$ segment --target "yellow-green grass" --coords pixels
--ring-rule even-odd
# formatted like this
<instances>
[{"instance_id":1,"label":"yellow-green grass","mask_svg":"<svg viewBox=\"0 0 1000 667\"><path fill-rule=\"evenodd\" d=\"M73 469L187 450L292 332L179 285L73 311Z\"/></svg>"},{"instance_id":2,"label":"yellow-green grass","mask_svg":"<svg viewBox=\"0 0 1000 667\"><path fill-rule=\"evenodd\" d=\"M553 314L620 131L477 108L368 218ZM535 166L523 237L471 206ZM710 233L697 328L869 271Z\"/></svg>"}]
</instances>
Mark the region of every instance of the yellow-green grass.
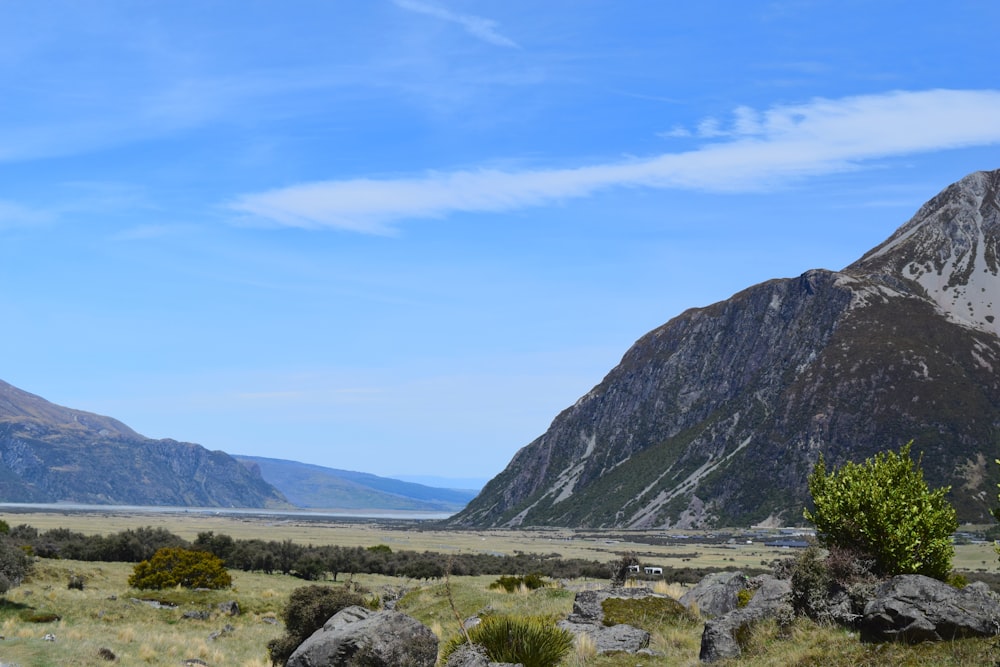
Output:
<instances>
[{"instance_id":1,"label":"yellow-green grass","mask_svg":"<svg viewBox=\"0 0 1000 667\"><path fill-rule=\"evenodd\" d=\"M268 667L266 642L283 634L282 624L266 622L278 616L291 591L308 583L292 577L232 571L233 590L207 593L180 591L146 592L129 589L126 581L134 566L122 563L89 563L40 559L30 580L8 592L0 610L0 662L34 666L107 665L97 654L102 647L113 651L121 665L176 665L186 658L197 658L213 666ZM538 553L610 561L624 551L638 551L643 562L681 567L759 567L777 557L794 557L796 550L767 548L760 544L716 545L689 544L652 546L630 539L607 539L567 530L507 531L448 531L393 527L372 523L286 520L270 518L143 513L51 513L3 514L10 526L26 523L41 530L62 527L88 534L106 534L144 526L161 527L192 541L199 532L212 531L239 539L292 540L302 544L356 546L388 545L392 548L449 553ZM785 630L766 623L752 635L743 657L722 665L820 665L827 667L854 665L945 665L994 664L1000 649L997 640L970 640L912 647L860 644L856 634L799 620ZM574 591L550 588L508 594L488 589L498 576L459 577L428 583L360 574L353 579L379 593L386 585L410 590L398 607L430 626L444 642L461 632L450 602L454 601L459 619L486 612L563 618L571 612ZM652 633L651 647L661 655L641 658L642 666L697 665L703 622L680 619L646 628ZM954 563L956 570L997 572L998 560L991 544L957 545ZM635 667L635 656L595 656L585 642L560 667ZM181 602L177 609L157 609L130 601L134 598L153 597ZM244 613L236 618L220 615L216 603L232 599L238 602ZM57 614L62 619L49 623L30 623L24 618L29 612ZM67 588L70 574L82 575L86 582L83 592ZM208 620L181 619L183 611L211 611ZM659 590L679 597L684 588L661 584ZM573 582L573 588L605 585L605 581ZM212 641L208 636L230 624L233 630ZM42 640L48 632L56 636L55 643Z\"/></svg>"},{"instance_id":2,"label":"yellow-green grass","mask_svg":"<svg viewBox=\"0 0 1000 667\"><path fill-rule=\"evenodd\" d=\"M137 591L126 586L132 565L39 559L30 579L8 593L0 608L0 662L38 667L107 665L97 652L103 647L113 651L121 665L176 665L188 658L197 658L213 666L267 667L266 642L283 634L282 626L265 621L278 616L291 591L307 583L288 576L233 572L234 588L226 591L195 592L178 589L163 591ZM751 635L743 657L722 665L813 665L831 667L854 665L947 665L994 664L999 647L996 639L971 640L916 646L860 644L856 634L799 620L786 629L767 622ZM422 621L436 632L443 643L460 633L459 619L486 613L562 618L570 613L575 589L606 584L602 581L572 582L573 590L555 587L509 593L489 589L495 576L460 577L429 583L371 575L353 579L377 593L389 586L409 590L396 607ZM652 633L651 646L658 656L597 656L584 645L568 657L561 667L613 667L697 665L703 621L684 617L659 621L646 618L635 621ZM236 599L243 614L233 617L220 614L217 603ZM179 603L175 609L156 609L131 598L152 598ZM61 620L35 624L24 619L28 613L57 614ZM183 611L210 611L208 620L182 619ZM82 591L67 588L70 575L82 576L86 583ZM233 629L214 640L208 637L228 625ZM55 642L43 641L44 634L55 634ZM683 588L669 587L671 594L680 594Z\"/></svg>"},{"instance_id":3,"label":"yellow-green grass","mask_svg":"<svg viewBox=\"0 0 1000 667\"><path fill-rule=\"evenodd\" d=\"M9 590L0 608L0 662L37 667L108 665L108 661L98 654L102 648L110 650L122 665L176 665L189 658L197 658L211 665L231 665L235 667L268 667L266 643L282 633L281 625L270 623L283 606L291 590L303 583L290 577L260 575L234 572L234 588L226 591L198 592L177 590L141 591L128 588L127 579L133 566L120 563L100 563L39 559L30 577L19 587ZM237 616L224 615L218 611L217 603L236 599L243 613ZM158 609L133 599L173 600L180 603L176 608ZM31 615L54 614L61 619L39 624L25 619ZM208 620L182 619L184 611L209 611ZM84 577L84 590L70 589L67 585L71 574ZM228 624L232 628L214 640L208 636L224 630ZM45 635L55 635L55 641L45 641Z\"/></svg>"}]
</instances>

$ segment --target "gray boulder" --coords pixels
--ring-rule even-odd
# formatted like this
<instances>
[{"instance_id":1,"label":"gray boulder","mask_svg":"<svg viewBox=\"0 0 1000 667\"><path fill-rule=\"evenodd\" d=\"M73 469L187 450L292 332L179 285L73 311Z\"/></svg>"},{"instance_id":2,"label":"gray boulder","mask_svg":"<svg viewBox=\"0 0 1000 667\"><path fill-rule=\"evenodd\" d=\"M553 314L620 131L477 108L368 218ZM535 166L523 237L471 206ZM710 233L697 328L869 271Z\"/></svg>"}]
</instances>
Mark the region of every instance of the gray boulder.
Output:
<instances>
[{"instance_id":1,"label":"gray boulder","mask_svg":"<svg viewBox=\"0 0 1000 667\"><path fill-rule=\"evenodd\" d=\"M466 643L461 646L452 653L445 664L445 667L524 667L519 663L515 664L509 663L499 663L490 661L483 646L476 644L470 644Z\"/></svg>"},{"instance_id":2,"label":"gray boulder","mask_svg":"<svg viewBox=\"0 0 1000 667\"><path fill-rule=\"evenodd\" d=\"M964 589L958 589L935 579L920 575L897 575L876 589L875 597L866 604L860 630L860 639L865 642L899 641L909 643L948 640L969 637L986 637L1000 634L1000 604L995 595L979 586L970 586Z\"/></svg>"},{"instance_id":3,"label":"gray boulder","mask_svg":"<svg viewBox=\"0 0 1000 667\"><path fill-rule=\"evenodd\" d=\"M222 602L217 605L217 607L222 614L230 616L239 616L241 612L238 602L234 600L229 600L231 601Z\"/></svg>"},{"instance_id":4,"label":"gray boulder","mask_svg":"<svg viewBox=\"0 0 1000 667\"><path fill-rule=\"evenodd\" d=\"M699 659L705 662L714 662L722 659L738 657L741 653L740 642L756 623L773 618L783 623L791 621L794 615L791 599L791 587L790 582L763 575L756 580L759 584L757 591L745 607L735 609L721 616L707 621L703 632Z\"/></svg>"},{"instance_id":5,"label":"gray boulder","mask_svg":"<svg viewBox=\"0 0 1000 667\"><path fill-rule=\"evenodd\" d=\"M606 626L604 622L603 601L609 598L639 599L649 597L664 597L644 588L627 588L617 587L595 591L584 591L577 593L574 600L573 613L566 619L556 625L576 635L586 634L594 641L597 652L601 654L617 652L638 653L647 649L651 637L647 631L625 624Z\"/></svg>"},{"instance_id":6,"label":"gray boulder","mask_svg":"<svg viewBox=\"0 0 1000 667\"><path fill-rule=\"evenodd\" d=\"M738 571L716 573L705 576L695 587L688 591L680 598L680 602L690 610L693 604L702 616L709 617L719 617L738 608L738 593L750 587L750 581L744 573Z\"/></svg>"},{"instance_id":7,"label":"gray boulder","mask_svg":"<svg viewBox=\"0 0 1000 667\"><path fill-rule=\"evenodd\" d=\"M302 643L290 656L286 667L346 667L352 664L384 664L396 667L434 667L437 658L438 640L431 630L412 617L393 611L373 612L360 606L352 606L342 610L330 618L325 625Z\"/></svg>"}]
</instances>

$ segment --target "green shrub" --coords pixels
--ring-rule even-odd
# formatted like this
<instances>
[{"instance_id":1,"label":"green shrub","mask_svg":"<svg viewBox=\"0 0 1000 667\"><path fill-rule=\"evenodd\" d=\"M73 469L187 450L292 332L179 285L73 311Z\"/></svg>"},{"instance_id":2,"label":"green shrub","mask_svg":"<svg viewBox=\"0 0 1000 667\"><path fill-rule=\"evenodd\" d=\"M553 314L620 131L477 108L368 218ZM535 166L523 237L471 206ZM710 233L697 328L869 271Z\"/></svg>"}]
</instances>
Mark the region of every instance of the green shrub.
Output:
<instances>
[{"instance_id":1,"label":"green shrub","mask_svg":"<svg viewBox=\"0 0 1000 667\"><path fill-rule=\"evenodd\" d=\"M201 551L193 551L175 547L166 547L158 550L152 557L137 564L128 580L128 584L135 588L156 590L175 587L220 589L230 587L232 582L222 560L210 553Z\"/></svg>"},{"instance_id":2,"label":"green shrub","mask_svg":"<svg viewBox=\"0 0 1000 667\"><path fill-rule=\"evenodd\" d=\"M861 556L870 556L874 572L879 575L922 574L945 581L950 571L954 548L949 538L958 526L954 508L944 498L950 487L929 490L919 465L910 458L910 442L897 453L883 452L861 464L849 463L827 474L824 458L820 457L809 479L809 487L814 506L814 511L804 510L805 518L814 523L819 541L827 547L842 547Z\"/></svg>"},{"instance_id":3,"label":"green shrub","mask_svg":"<svg viewBox=\"0 0 1000 667\"><path fill-rule=\"evenodd\" d=\"M0 594L6 593L11 588L18 586L31 570L32 562L32 557L5 537L0 537Z\"/></svg>"},{"instance_id":4,"label":"green shrub","mask_svg":"<svg viewBox=\"0 0 1000 667\"><path fill-rule=\"evenodd\" d=\"M757 590L754 589L746 588L738 591L737 594L737 605L739 609L747 606Z\"/></svg>"},{"instance_id":5,"label":"green shrub","mask_svg":"<svg viewBox=\"0 0 1000 667\"><path fill-rule=\"evenodd\" d=\"M281 615L286 631L285 636L270 641L267 646L273 665L285 665L288 659L297 647L317 630L323 626L329 618L346 607L366 604L361 593L344 587L336 587L313 585L295 589L291 594L288 602Z\"/></svg>"},{"instance_id":6,"label":"green shrub","mask_svg":"<svg viewBox=\"0 0 1000 667\"><path fill-rule=\"evenodd\" d=\"M83 576L75 574L70 574L68 582L68 589L72 590L76 590L83 591L85 587L85 579Z\"/></svg>"},{"instance_id":7,"label":"green shrub","mask_svg":"<svg viewBox=\"0 0 1000 667\"><path fill-rule=\"evenodd\" d=\"M501 616L488 616L468 631L471 642L484 646L489 660L495 662L519 663L526 667L552 667L558 664L574 647L574 639L572 634L553 625L544 619L529 617ZM445 647L441 659L442 663L465 642L465 637L459 636L450 641Z\"/></svg>"}]
</instances>

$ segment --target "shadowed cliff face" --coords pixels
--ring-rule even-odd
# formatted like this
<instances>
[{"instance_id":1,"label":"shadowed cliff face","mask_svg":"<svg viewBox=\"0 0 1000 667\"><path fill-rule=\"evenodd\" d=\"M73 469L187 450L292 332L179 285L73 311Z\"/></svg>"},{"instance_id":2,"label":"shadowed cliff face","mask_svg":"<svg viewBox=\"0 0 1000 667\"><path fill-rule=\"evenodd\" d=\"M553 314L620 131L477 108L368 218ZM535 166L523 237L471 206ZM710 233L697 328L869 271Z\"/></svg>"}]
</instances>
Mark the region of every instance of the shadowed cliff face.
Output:
<instances>
[{"instance_id":1,"label":"shadowed cliff face","mask_svg":"<svg viewBox=\"0 0 1000 667\"><path fill-rule=\"evenodd\" d=\"M120 422L110 418L59 406L0 381L0 502L69 502L103 504L166 505L220 507L267 507L288 506L284 497L254 472L222 452L208 450L196 444L145 438Z\"/></svg>"},{"instance_id":2,"label":"shadowed cliff face","mask_svg":"<svg viewBox=\"0 0 1000 667\"><path fill-rule=\"evenodd\" d=\"M952 484L952 498L963 520L985 520L995 492L995 459L1000 439L1000 344L993 312L1000 302L997 193L1000 189L1000 172L973 174L939 194L891 238L842 272L809 271L798 278L768 281L706 308L689 310L641 338L597 387L555 418L548 432L518 452L511 462L452 523L473 526L555 525L597 527L675 527L798 522L808 497L806 479L820 452L835 465L913 441L932 485Z\"/></svg>"}]
</instances>

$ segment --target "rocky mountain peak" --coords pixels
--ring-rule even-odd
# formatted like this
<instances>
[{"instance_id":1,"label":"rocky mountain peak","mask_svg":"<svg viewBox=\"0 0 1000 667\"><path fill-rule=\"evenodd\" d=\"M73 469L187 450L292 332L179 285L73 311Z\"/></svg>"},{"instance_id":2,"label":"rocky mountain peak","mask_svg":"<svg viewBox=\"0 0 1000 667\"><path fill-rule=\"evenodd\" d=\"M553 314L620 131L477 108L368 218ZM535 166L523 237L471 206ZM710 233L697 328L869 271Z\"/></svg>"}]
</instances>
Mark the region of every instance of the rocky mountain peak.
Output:
<instances>
[{"instance_id":1,"label":"rocky mountain peak","mask_svg":"<svg viewBox=\"0 0 1000 667\"><path fill-rule=\"evenodd\" d=\"M59 427L64 430L86 433L94 437L142 438L143 437L123 423L112 418L83 411L67 408L50 402L39 396L32 394L0 380L0 423L16 423L30 427L36 427L42 424Z\"/></svg>"},{"instance_id":2,"label":"rocky mountain peak","mask_svg":"<svg viewBox=\"0 0 1000 667\"><path fill-rule=\"evenodd\" d=\"M909 222L898 229L891 237L843 271L853 275L894 277L910 284L911 289L931 299L949 320L961 325L1000 335L1000 272L1000 170L988 172L976 172L951 185L925 204Z\"/></svg>"},{"instance_id":3,"label":"rocky mountain peak","mask_svg":"<svg viewBox=\"0 0 1000 667\"><path fill-rule=\"evenodd\" d=\"M468 526L701 527L802 522L802 509L809 501L807 478L820 453L831 466L864 459L912 441L931 486L951 486L951 499L962 521L989 521L1000 475L994 462L1000 437L1000 261L1000 171L974 173L941 191L886 241L840 272L818 270L754 285L717 304L688 310L640 338L598 385L555 418L547 431L523 449L451 523Z\"/></svg>"}]
</instances>

